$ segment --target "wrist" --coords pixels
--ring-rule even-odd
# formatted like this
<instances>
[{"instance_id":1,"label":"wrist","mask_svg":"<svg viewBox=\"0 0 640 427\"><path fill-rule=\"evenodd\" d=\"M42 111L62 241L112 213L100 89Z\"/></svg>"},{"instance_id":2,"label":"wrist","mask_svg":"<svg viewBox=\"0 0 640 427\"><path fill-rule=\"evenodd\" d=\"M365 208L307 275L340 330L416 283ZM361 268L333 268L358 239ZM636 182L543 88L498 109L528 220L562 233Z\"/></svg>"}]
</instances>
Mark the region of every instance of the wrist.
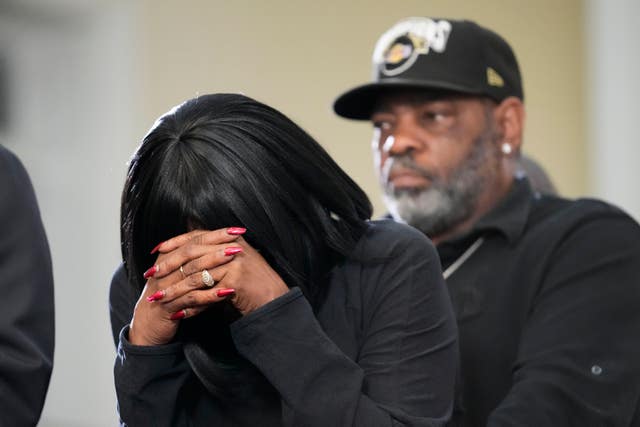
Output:
<instances>
[{"instance_id":1,"label":"wrist","mask_svg":"<svg viewBox=\"0 0 640 427\"><path fill-rule=\"evenodd\" d=\"M280 285L276 286L269 289L269 291L262 294L259 300L257 300L257 304L250 306L245 310L241 310L242 314L245 315L249 314L279 298L288 293L290 289L282 281Z\"/></svg>"},{"instance_id":2,"label":"wrist","mask_svg":"<svg viewBox=\"0 0 640 427\"><path fill-rule=\"evenodd\" d=\"M130 344L136 346L152 346L163 345L169 342L155 339L144 334L139 331L131 324L129 329L127 338Z\"/></svg>"},{"instance_id":3,"label":"wrist","mask_svg":"<svg viewBox=\"0 0 640 427\"><path fill-rule=\"evenodd\" d=\"M136 332L135 328L131 325L128 331L128 336L126 337L130 344L132 345L141 346L145 346L150 345L145 343L145 339L144 341Z\"/></svg>"}]
</instances>

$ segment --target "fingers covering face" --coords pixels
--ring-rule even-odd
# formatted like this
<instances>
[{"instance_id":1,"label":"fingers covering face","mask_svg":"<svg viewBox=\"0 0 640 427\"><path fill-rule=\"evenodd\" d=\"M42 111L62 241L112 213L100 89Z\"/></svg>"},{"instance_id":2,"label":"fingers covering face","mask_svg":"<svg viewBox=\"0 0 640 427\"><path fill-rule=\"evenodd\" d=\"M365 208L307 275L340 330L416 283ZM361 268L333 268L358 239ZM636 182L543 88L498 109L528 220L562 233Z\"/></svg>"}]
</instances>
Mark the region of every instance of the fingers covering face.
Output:
<instances>
[{"instance_id":1,"label":"fingers covering face","mask_svg":"<svg viewBox=\"0 0 640 427\"><path fill-rule=\"evenodd\" d=\"M208 306L216 303L228 298L233 298L235 294L235 289L225 287L224 280L228 270L228 263L211 270L203 270L189 275L165 288L162 288L146 298L147 302L156 304L165 313L163 317L167 317L172 320L176 320L197 315ZM212 287L207 287L203 281L204 271L216 284ZM158 282L155 278L150 282ZM183 313L179 313L186 309L188 310ZM165 278L160 281L164 281L169 278Z\"/></svg>"},{"instance_id":2,"label":"fingers covering face","mask_svg":"<svg viewBox=\"0 0 640 427\"><path fill-rule=\"evenodd\" d=\"M169 252L161 252L156 264L147 270L144 274L145 280L153 277L157 279L165 277L177 270L183 275L188 275L206 268L211 268L229 261L224 258L234 255L242 251L242 246L231 244L235 242L240 243L244 242L238 231L233 231L234 234L229 234L229 230L238 230L244 232L243 228L232 227L208 232L195 231L181 235L162 244L162 251L179 243L181 244Z\"/></svg>"},{"instance_id":3,"label":"fingers covering face","mask_svg":"<svg viewBox=\"0 0 640 427\"><path fill-rule=\"evenodd\" d=\"M228 298L235 298L235 289L225 288L223 281L228 269L227 264L243 251L244 241L241 236L246 230L240 226L211 231L195 230L173 238L155 247L159 254L157 263L145 273L150 290L146 300L156 305L155 309L165 313L160 316L174 320L178 320L197 315L208 306Z\"/></svg>"},{"instance_id":4,"label":"fingers covering face","mask_svg":"<svg viewBox=\"0 0 640 427\"><path fill-rule=\"evenodd\" d=\"M151 250L152 254L156 252L165 253L171 252L177 248L182 246L197 238L198 236L205 235L201 238L203 243L216 243L218 239L222 239L219 242L231 241L235 239L227 240L225 239L226 237L239 236L245 233L246 229L242 227L228 227L228 228L211 231L203 230L193 230L187 233L177 236L159 244Z\"/></svg>"}]
</instances>

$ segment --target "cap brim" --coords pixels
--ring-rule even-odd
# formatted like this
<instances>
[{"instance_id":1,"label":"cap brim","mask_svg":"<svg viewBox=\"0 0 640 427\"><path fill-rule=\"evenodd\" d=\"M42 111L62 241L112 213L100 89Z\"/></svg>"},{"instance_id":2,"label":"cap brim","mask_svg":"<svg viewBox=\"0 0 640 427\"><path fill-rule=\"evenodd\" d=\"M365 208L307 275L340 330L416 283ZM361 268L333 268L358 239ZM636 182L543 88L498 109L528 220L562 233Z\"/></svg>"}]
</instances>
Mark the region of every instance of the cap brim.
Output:
<instances>
[{"instance_id":1,"label":"cap brim","mask_svg":"<svg viewBox=\"0 0 640 427\"><path fill-rule=\"evenodd\" d=\"M385 79L384 81L366 84L354 88L339 96L333 103L333 108L336 114L345 118L359 120L369 120L380 95L387 93L391 90L402 89L427 89L451 91L461 93L478 94L482 92L476 89L439 81L431 81L427 80L413 81L405 79Z\"/></svg>"}]
</instances>

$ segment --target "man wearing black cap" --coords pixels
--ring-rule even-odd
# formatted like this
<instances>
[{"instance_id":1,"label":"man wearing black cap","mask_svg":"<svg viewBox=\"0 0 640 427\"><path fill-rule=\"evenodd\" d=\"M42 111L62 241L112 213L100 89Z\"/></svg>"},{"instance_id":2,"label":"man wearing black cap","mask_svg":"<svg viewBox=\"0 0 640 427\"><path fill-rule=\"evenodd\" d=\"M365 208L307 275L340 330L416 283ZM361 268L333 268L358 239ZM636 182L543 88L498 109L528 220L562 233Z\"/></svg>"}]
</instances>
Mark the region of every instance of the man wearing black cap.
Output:
<instances>
[{"instance_id":1,"label":"man wearing black cap","mask_svg":"<svg viewBox=\"0 0 640 427\"><path fill-rule=\"evenodd\" d=\"M603 202L583 199L574 201L534 193L526 177L517 174L524 123L524 98L518 65L510 46L497 34L472 22L411 17L398 23L380 37L373 54L374 81L346 92L335 101L334 108L338 116L374 122L373 153L389 211L394 218L419 228L436 243L459 324L461 355L461 379L460 404L454 415L454 424L468 426L640 426L640 252L640 226L622 211Z\"/></svg>"}]
</instances>

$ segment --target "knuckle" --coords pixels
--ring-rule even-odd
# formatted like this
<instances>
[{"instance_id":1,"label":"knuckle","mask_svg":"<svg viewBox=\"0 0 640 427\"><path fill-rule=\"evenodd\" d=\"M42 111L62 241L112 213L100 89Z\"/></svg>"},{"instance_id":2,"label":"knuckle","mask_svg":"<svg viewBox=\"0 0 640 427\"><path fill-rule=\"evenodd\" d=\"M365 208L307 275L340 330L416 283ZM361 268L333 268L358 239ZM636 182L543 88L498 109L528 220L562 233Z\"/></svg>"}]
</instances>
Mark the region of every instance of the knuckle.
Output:
<instances>
[{"instance_id":1,"label":"knuckle","mask_svg":"<svg viewBox=\"0 0 640 427\"><path fill-rule=\"evenodd\" d=\"M183 270L186 276L191 276L197 272L198 270L198 265L197 261L192 261L185 263L183 266Z\"/></svg>"},{"instance_id":2,"label":"knuckle","mask_svg":"<svg viewBox=\"0 0 640 427\"><path fill-rule=\"evenodd\" d=\"M195 274L195 273L189 276L189 286L192 288L199 288L201 285L202 284L201 277L199 274Z\"/></svg>"},{"instance_id":3,"label":"knuckle","mask_svg":"<svg viewBox=\"0 0 640 427\"><path fill-rule=\"evenodd\" d=\"M226 228L224 229L217 229L206 233L203 237L206 243L212 244L216 244L228 240L230 236L226 232Z\"/></svg>"},{"instance_id":4,"label":"knuckle","mask_svg":"<svg viewBox=\"0 0 640 427\"><path fill-rule=\"evenodd\" d=\"M231 270L234 271L241 271L244 267L245 260L244 257L235 257L231 266Z\"/></svg>"},{"instance_id":5,"label":"knuckle","mask_svg":"<svg viewBox=\"0 0 640 427\"><path fill-rule=\"evenodd\" d=\"M203 268L212 268L216 266L220 263L220 257L218 251L211 251L204 257L203 258Z\"/></svg>"},{"instance_id":6,"label":"knuckle","mask_svg":"<svg viewBox=\"0 0 640 427\"><path fill-rule=\"evenodd\" d=\"M184 255L188 258L193 258L195 254L196 251L196 247L192 244L188 244L190 245L185 246L184 251Z\"/></svg>"},{"instance_id":7,"label":"knuckle","mask_svg":"<svg viewBox=\"0 0 640 427\"><path fill-rule=\"evenodd\" d=\"M166 314L172 314L182 308L179 303L175 300L171 301L168 301L163 304L163 309Z\"/></svg>"},{"instance_id":8,"label":"knuckle","mask_svg":"<svg viewBox=\"0 0 640 427\"><path fill-rule=\"evenodd\" d=\"M187 294L185 298L185 302L186 306L191 307L197 305L197 301L198 303L196 296L193 294Z\"/></svg>"},{"instance_id":9,"label":"knuckle","mask_svg":"<svg viewBox=\"0 0 640 427\"><path fill-rule=\"evenodd\" d=\"M236 275L233 270L228 270L224 276L224 285L227 287L232 288L236 287L237 283L236 279Z\"/></svg>"},{"instance_id":10,"label":"knuckle","mask_svg":"<svg viewBox=\"0 0 640 427\"><path fill-rule=\"evenodd\" d=\"M217 230L213 230L209 231L203 235L207 240L208 241L214 241L219 239L222 235L222 233L223 229L215 229Z\"/></svg>"}]
</instances>

